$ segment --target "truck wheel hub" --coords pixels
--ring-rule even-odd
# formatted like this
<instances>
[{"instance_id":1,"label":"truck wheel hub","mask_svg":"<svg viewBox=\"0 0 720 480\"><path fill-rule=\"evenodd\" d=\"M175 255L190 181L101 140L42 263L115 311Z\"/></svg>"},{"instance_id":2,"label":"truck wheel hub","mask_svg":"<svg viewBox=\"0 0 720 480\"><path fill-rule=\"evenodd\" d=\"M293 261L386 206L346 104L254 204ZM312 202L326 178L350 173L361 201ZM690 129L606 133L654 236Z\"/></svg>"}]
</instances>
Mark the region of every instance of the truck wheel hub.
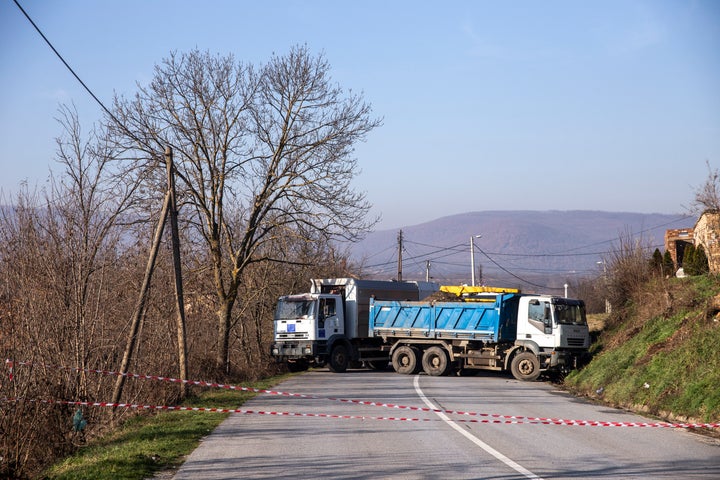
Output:
<instances>
[{"instance_id":1,"label":"truck wheel hub","mask_svg":"<svg viewBox=\"0 0 720 480\"><path fill-rule=\"evenodd\" d=\"M525 360L521 362L520 363L518 367L519 371L524 375L530 374L534 371L534 367L531 361Z\"/></svg>"}]
</instances>

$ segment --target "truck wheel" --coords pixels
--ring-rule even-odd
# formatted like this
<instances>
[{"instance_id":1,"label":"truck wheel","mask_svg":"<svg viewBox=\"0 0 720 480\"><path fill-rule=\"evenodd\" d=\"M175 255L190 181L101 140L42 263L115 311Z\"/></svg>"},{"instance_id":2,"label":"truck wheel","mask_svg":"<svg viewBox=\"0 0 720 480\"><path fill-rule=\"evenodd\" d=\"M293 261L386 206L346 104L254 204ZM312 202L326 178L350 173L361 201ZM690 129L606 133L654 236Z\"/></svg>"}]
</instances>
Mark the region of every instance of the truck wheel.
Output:
<instances>
[{"instance_id":1,"label":"truck wheel","mask_svg":"<svg viewBox=\"0 0 720 480\"><path fill-rule=\"evenodd\" d=\"M404 374L415 374L418 370L418 360L417 349L409 346L400 346L392 353L392 366L397 373Z\"/></svg>"},{"instance_id":2,"label":"truck wheel","mask_svg":"<svg viewBox=\"0 0 720 480\"><path fill-rule=\"evenodd\" d=\"M514 356L511 362L511 374L517 379L523 381L534 381L540 376L540 366L539 361L535 355L531 352L520 352Z\"/></svg>"},{"instance_id":3,"label":"truck wheel","mask_svg":"<svg viewBox=\"0 0 720 480\"><path fill-rule=\"evenodd\" d=\"M329 360L328 365L329 370L335 373L342 373L346 371L348 367L349 363L349 358L348 351L346 346L341 344L333 346Z\"/></svg>"},{"instance_id":4,"label":"truck wheel","mask_svg":"<svg viewBox=\"0 0 720 480\"><path fill-rule=\"evenodd\" d=\"M447 355L444 349L438 346L434 346L427 349L423 354L422 361L423 370L430 376L441 376L447 373L449 364Z\"/></svg>"}]
</instances>

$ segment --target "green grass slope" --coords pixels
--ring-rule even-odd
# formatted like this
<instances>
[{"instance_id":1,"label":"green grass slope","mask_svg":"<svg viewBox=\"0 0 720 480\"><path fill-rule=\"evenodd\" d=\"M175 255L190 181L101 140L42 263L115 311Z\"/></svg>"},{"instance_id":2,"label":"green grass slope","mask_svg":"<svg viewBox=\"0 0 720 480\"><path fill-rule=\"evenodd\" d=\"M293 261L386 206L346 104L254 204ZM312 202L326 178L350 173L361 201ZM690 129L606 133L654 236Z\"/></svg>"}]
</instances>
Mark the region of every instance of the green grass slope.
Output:
<instances>
[{"instance_id":1,"label":"green grass slope","mask_svg":"<svg viewBox=\"0 0 720 480\"><path fill-rule=\"evenodd\" d=\"M569 375L564 382L571 391L618 406L629 408L670 420L690 419L705 422L718 422L720 417L720 280L715 277L694 277L682 279L658 280L639 291L631 305L611 315L593 347L594 357L586 367Z\"/></svg>"},{"instance_id":2,"label":"green grass slope","mask_svg":"<svg viewBox=\"0 0 720 480\"><path fill-rule=\"evenodd\" d=\"M43 473L42 478L49 480L139 480L151 478L159 472L170 472L181 465L185 459L197 446L202 438L208 434L230 414L204 411L162 411L132 417L120 427L101 437L95 439L71 456L59 462ZM205 391L185 402L184 406L204 408L235 409L257 394L250 391L213 389ZM268 389L290 375L282 375L250 384L251 388Z\"/></svg>"}]
</instances>

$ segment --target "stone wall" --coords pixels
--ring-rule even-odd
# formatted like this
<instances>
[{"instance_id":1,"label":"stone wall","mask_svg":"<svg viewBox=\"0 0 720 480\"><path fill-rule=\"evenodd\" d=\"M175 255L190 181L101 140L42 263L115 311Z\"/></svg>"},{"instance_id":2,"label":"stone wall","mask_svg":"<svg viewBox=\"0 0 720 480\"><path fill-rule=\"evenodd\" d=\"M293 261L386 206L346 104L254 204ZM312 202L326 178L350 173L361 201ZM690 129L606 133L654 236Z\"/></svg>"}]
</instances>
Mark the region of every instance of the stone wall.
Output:
<instances>
[{"instance_id":1,"label":"stone wall","mask_svg":"<svg viewBox=\"0 0 720 480\"><path fill-rule=\"evenodd\" d=\"M720 274L720 212L716 211L706 211L699 218L694 228L694 243L696 247L702 245L708 259L710 273L716 274Z\"/></svg>"}]
</instances>

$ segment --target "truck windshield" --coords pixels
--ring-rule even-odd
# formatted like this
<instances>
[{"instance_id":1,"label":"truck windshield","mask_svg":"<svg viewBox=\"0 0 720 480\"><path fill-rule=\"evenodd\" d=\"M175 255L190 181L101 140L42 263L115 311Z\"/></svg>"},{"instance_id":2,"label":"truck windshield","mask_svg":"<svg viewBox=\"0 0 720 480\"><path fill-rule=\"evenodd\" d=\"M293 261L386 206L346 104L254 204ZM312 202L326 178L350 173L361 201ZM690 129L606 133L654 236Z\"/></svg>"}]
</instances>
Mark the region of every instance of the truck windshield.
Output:
<instances>
[{"instance_id":1,"label":"truck windshield","mask_svg":"<svg viewBox=\"0 0 720 480\"><path fill-rule=\"evenodd\" d=\"M568 324L583 325L587 324L584 306L580 303L571 304L567 303L554 303L556 322L559 324Z\"/></svg>"},{"instance_id":2,"label":"truck windshield","mask_svg":"<svg viewBox=\"0 0 720 480\"><path fill-rule=\"evenodd\" d=\"M315 301L306 299L285 299L278 302L275 318L277 320L287 320L305 318L311 317L314 312Z\"/></svg>"}]
</instances>

